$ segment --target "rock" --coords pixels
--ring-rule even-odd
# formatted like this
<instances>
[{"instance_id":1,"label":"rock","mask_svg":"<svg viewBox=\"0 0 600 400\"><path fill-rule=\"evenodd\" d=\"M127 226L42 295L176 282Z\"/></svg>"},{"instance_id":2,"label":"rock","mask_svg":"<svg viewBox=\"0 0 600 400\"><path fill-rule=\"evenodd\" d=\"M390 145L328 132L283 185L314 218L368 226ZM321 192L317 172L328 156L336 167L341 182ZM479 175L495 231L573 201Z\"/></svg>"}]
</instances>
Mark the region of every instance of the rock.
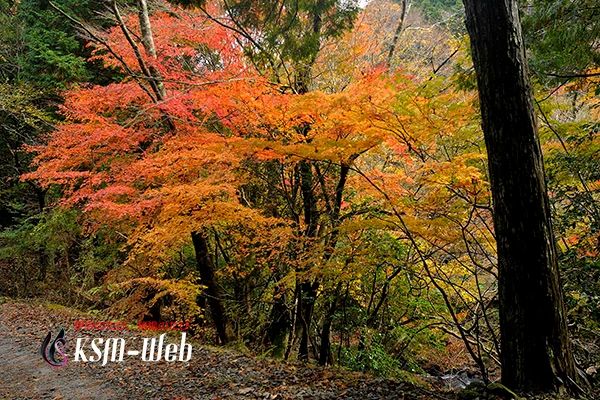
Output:
<instances>
[{"instance_id":1,"label":"rock","mask_svg":"<svg viewBox=\"0 0 600 400\"><path fill-rule=\"evenodd\" d=\"M469 390L471 390L483 393L487 389L486 384L482 381L473 381L464 389Z\"/></svg>"},{"instance_id":2,"label":"rock","mask_svg":"<svg viewBox=\"0 0 600 400\"><path fill-rule=\"evenodd\" d=\"M597 367L595 366L589 366L585 371L587 375L592 376L596 374L597 372Z\"/></svg>"},{"instance_id":3,"label":"rock","mask_svg":"<svg viewBox=\"0 0 600 400\"><path fill-rule=\"evenodd\" d=\"M490 394L501 397L502 399L509 400L513 399L515 400L519 400L519 397L512 391L503 385L499 383L490 383L487 387L487 392Z\"/></svg>"},{"instance_id":4,"label":"rock","mask_svg":"<svg viewBox=\"0 0 600 400\"><path fill-rule=\"evenodd\" d=\"M486 386L484 382L480 381L475 381L470 383L463 389L458 392L458 398L461 400L473 400L480 399L485 397Z\"/></svg>"},{"instance_id":5,"label":"rock","mask_svg":"<svg viewBox=\"0 0 600 400\"><path fill-rule=\"evenodd\" d=\"M465 388L471 383L476 381L480 381L480 379L474 378L470 372L466 371L459 371L461 372L451 374L447 374L443 375L438 378L448 389L456 390L460 390Z\"/></svg>"},{"instance_id":6,"label":"rock","mask_svg":"<svg viewBox=\"0 0 600 400\"><path fill-rule=\"evenodd\" d=\"M464 389L459 392L458 393L458 399L461 400L475 400L480 398L481 394L480 392L473 390L468 389Z\"/></svg>"}]
</instances>

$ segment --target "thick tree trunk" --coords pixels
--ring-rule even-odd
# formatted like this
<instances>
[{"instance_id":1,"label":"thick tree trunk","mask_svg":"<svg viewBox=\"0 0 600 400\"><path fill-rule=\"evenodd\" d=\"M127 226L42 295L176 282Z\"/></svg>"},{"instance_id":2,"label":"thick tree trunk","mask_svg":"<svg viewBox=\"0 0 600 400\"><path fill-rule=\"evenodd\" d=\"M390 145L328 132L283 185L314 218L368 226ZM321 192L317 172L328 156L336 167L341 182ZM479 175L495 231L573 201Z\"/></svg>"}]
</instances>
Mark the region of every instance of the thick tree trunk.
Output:
<instances>
[{"instance_id":1,"label":"thick tree trunk","mask_svg":"<svg viewBox=\"0 0 600 400\"><path fill-rule=\"evenodd\" d=\"M464 0L467 15L466 19L478 83L484 134L488 155L489 170L494 207L494 224L497 241L500 311L502 380L505 385L516 390L533 391L552 391L574 383L576 373L568 334L565 309L557 264L555 241L551 225L549 203L546 187L531 85L529 80L517 2L513 0Z\"/></svg>"},{"instance_id":2,"label":"thick tree trunk","mask_svg":"<svg viewBox=\"0 0 600 400\"><path fill-rule=\"evenodd\" d=\"M228 332L228 321L221 300L220 290L215 278L214 270L214 266L208 250L207 238L202 232L192 232L191 236L196 255L197 265L197 269L199 273L202 284L206 286L206 300L210 308L211 316L216 327L218 338L220 344L225 344L229 341Z\"/></svg>"}]
</instances>

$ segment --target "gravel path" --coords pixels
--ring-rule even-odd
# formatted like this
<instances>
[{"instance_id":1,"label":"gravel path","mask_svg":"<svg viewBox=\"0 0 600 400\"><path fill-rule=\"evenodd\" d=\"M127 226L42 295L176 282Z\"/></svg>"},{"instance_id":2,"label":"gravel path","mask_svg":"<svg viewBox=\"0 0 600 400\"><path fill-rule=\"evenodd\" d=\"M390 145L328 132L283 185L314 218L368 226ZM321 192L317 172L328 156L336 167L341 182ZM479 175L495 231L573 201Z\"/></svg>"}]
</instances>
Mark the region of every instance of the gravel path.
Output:
<instances>
[{"instance_id":1,"label":"gravel path","mask_svg":"<svg viewBox=\"0 0 600 400\"><path fill-rule=\"evenodd\" d=\"M116 392L107 384L87 373L78 371L72 365L61 369L53 368L46 364L32 346L21 337L15 337L11 335L4 325L0 325L0 330L6 333L0 337L0 397L11 399L91 399L102 398L97 395L102 392L104 398L117 398Z\"/></svg>"}]
</instances>

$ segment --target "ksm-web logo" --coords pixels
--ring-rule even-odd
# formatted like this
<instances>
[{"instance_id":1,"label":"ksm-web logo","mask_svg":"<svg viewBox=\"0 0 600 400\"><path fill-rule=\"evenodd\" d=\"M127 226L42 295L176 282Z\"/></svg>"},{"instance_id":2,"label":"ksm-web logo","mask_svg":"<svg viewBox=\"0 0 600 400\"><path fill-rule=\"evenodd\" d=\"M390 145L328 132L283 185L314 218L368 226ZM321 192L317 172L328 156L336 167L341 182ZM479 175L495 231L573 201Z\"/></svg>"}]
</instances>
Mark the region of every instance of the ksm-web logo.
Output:
<instances>
[{"instance_id":1,"label":"ksm-web logo","mask_svg":"<svg viewBox=\"0 0 600 400\"><path fill-rule=\"evenodd\" d=\"M42 359L52 366L57 367L61 367L66 365L68 360L65 351L66 344L65 331L62 327L59 332L54 339L50 345L51 337L50 331L45 338L42 343L41 350ZM57 360L56 356L57 352L61 358Z\"/></svg>"},{"instance_id":2,"label":"ksm-web logo","mask_svg":"<svg viewBox=\"0 0 600 400\"><path fill-rule=\"evenodd\" d=\"M145 362L154 362L164 360L168 362L188 362L191 358L193 349L191 344L186 343L186 333L181 331L181 340L177 343L168 343L166 332L158 337L142 338L141 350L127 343L124 338L76 338L76 344L73 357L73 362L102 362L103 366L110 362L123 362L125 356L138 357ZM52 342L50 332L42 342L41 352L42 358L49 364L56 367L66 366L67 360L65 329L61 329Z\"/></svg>"}]
</instances>

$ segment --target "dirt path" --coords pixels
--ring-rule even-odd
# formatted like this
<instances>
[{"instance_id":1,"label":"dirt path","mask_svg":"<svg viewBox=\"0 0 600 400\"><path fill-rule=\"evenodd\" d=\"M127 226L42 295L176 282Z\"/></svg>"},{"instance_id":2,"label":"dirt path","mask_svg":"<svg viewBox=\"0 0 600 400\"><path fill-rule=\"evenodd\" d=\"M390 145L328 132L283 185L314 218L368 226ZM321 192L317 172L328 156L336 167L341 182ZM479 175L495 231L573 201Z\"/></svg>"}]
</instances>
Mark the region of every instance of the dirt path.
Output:
<instances>
[{"instance_id":1,"label":"dirt path","mask_svg":"<svg viewBox=\"0 0 600 400\"><path fill-rule=\"evenodd\" d=\"M101 392L105 398L117 398L116 392L107 384L84 372L78 371L70 365L60 369L51 367L43 361L39 354L39 343L31 343L20 337L15 337L9 334L5 334L0 337L0 398L15 399L97 399ZM4 325L0 325L0 332L9 332Z\"/></svg>"},{"instance_id":2,"label":"dirt path","mask_svg":"<svg viewBox=\"0 0 600 400\"><path fill-rule=\"evenodd\" d=\"M126 357L121 363L92 363L72 362L76 337L121 337L140 348L140 335L151 336L150 332L126 331L109 333L74 331L73 322L77 319L92 319L67 310L49 309L43 306L19 303L0 304L0 381L0 398L9 399L276 399L436 399L453 399L454 395L447 393L435 393L416 388L408 384L391 380L377 379L332 368L321 368L300 364L253 358L234 352L203 347L193 342L193 354L190 362L145 362L134 356ZM61 326L67 330L67 353L70 360L65 367L52 367L44 362L39 354L42 338L50 331L54 336Z\"/></svg>"}]
</instances>

